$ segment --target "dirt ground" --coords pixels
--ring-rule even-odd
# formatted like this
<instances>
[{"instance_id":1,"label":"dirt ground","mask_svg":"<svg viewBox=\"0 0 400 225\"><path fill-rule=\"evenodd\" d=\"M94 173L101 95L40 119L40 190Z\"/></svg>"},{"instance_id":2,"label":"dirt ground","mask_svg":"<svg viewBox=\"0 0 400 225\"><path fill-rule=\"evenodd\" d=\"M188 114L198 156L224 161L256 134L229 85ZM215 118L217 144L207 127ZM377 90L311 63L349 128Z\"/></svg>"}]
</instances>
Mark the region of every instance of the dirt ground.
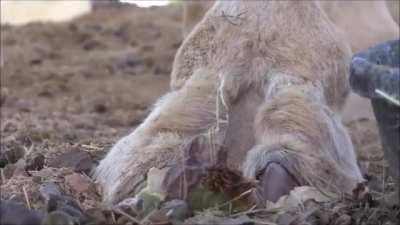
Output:
<instances>
[{"instance_id":1,"label":"dirt ground","mask_svg":"<svg viewBox=\"0 0 400 225\"><path fill-rule=\"evenodd\" d=\"M33 23L22 27L1 26L1 38L4 64L1 70L1 153L0 161L1 172L1 200L10 199L19 200L39 210L44 207L37 190L42 183L51 181L60 184L65 192L74 196L85 210L100 206L100 196L77 193L65 184L65 175L73 173L65 168L58 168L59 156L66 153L75 151L86 152L95 163L99 160L115 141L130 131L144 119L155 100L169 89L169 76L174 55L182 41L181 20L181 7L176 6L156 7L145 9L134 6L112 7L102 8L68 23L56 24ZM383 155L375 122L368 120L360 120L348 124L362 169L370 180L370 188L380 194L393 191L393 184L385 174ZM42 165L32 167L35 172L19 171L19 163L29 164L39 153L45 157ZM12 163L16 168L9 168Z\"/></svg>"},{"instance_id":2,"label":"dirt ground","mask_svg":"<svg viewBox=\"0 0 400 225\"><path fill-rule=\"evenodd\" d=\"M2 146L5 150L22 135L31 135L35 133L40 136L47 136L46 140L35 143L35 152L45 141L47 145L60 146L81 143L91 143L100 147L111 144L121 135L126 133L141 121L157 98L167 91L169 83L169 74L174 55L182 40L180 30L180 7L156 8L143 10L134 6L124 8L110 8L96 11L66 24L47 24L35 23L20 27L2 27L2 45L4 57L1 80L2 100ZM153 18L158 14L162 20Z\"/></svg>"}]
</instances>

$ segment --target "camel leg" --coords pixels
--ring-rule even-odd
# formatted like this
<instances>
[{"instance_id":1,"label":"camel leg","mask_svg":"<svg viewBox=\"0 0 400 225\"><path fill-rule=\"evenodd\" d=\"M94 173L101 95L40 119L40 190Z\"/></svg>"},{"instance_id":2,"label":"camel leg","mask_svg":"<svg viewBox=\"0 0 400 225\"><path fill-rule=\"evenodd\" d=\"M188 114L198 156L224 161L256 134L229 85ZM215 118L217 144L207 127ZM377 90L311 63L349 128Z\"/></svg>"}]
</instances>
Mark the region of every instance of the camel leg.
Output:
<instances>
[{"instance_id":1,"label":"camel leg","mask_svg":"<svg viewBox=\"0 0 400 225\"><path fill-rule=\"evenodd\" d=\"M214 76L209 75L205 70L197 70L181 89L172 92L161 98L150 115L146 119L138 128L130 134L119 141L117 143L100 163L94 172L94 177L103 189L104 202L110 204L116 203L124 198L133 195L137 186L152 167L161 168L178 164L183 157L182 150L182 145L188 142L191 138L208 129L211 125L215 123L216 87L217 82Z\"/></svg>"},{"instance_id":2,"label":"camel leg","mask_svg":"<svg viewBox=\"0 0 400 225\"><path fill-rule=\"evenodd\" d=\"M277 201L282 195L286 194L296 186L308 184L332 193L350 193L357 183L363 181L360 171L357 165L354 151L348 135L340 121L324 102L324 97L320 89L312 84L302 83L297 84L293 84L269 88L265 101L259 108L254 122L255 130L256 145L248 152L243 168L244 175L250 178L258 179L262 185L263 195L266 200Z\"/></svg>"}]
</instances>

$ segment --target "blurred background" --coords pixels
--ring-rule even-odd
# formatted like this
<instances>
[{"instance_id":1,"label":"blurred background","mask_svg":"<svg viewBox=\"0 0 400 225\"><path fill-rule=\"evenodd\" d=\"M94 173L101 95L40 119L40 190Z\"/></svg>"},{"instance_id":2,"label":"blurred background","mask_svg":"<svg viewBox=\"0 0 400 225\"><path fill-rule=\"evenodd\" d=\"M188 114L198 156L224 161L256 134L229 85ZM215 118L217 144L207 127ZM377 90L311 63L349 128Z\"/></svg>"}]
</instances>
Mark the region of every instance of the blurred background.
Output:
<instances>
[{"instance_id":1,"label":"blurred background","mask_svg":"<svg viewBox=\"0 0 400 225\"><path fill-rule=\"evenodd\" d=\"M119 137L126 134L142 121L158 98L169 90L169 75L175 53L182 42L182 10L180 4L171 4L167 1L128 1L121 2L113 0L100 1L78 0L63 1L15 0L1 0L1 101L1 134L0 169L13 165L19 160L28 160L38 154L45 155L45 166L52 167L57 165L58 156L73 150L84 151L82 145L96 146L92 155L94 159L100 158ZM1 191L1 197L5 199L22 190L11 188L10 191ZM11 178L13 172L8 172L5 178Z\"/></svg>"},{"instance_id":2,"label":"blurred background","mask_svg":"<svg viewBox=\"0 0 400 225\"><path fill-rule=\"evenodd\" d=\"M6 24L21 25L29 22L40 21L66 21L80 15L91 12L92 6L92 2L94 6L111 2L115 2L119 0L106 0L100 1L86 0L73 1L69 0L47 1L49 0L5 0L1 2L1 24ZM135 4L140 7L161 6L169 4L169 0L160 0L156 1L150 0L120 0L121 3L131 4Z\"/></svg>"}]
</instances>

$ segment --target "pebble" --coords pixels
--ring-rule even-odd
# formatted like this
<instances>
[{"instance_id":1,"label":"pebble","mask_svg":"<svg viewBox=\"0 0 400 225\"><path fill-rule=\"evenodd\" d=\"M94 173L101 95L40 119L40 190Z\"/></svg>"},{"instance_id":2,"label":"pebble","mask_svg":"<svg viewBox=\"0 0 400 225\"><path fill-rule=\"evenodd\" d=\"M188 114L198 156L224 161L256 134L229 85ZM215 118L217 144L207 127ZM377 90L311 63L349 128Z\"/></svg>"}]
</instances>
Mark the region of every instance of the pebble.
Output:
<instances>
[{"instance_id":1,"label":"pebble","mask_svg":"<svg viewBox=\"0 0 400 225\"><path fill-rule=\"evenodd\" d=\"M73 191L78 193L91 191L93 187L93 185L89 179L80 174L74 173L73 174L67 175L65 178L65 182L72 190Z\"/></svg>"},{"instance_id":2,"label":"pebble","mask_svg":"<svg viewBox=\"0 0 400 225\"><path fill-rule=\"evenodd\" d=\"M84 151L77 150L69 152L60 155L54 159L53 159L49 161L48 166L57 168L68 167L66 168L71 168L76 172L82 172L89 173L93 166L93 162L89 154L90 153L88 153Z\"/></svg>"},{"instance_id":3,"label":"pebble","mask_svg":"<svg viewBox=\"0 0 400 225\"><path fill-rule=\"evenodd\" d=\"M8 164L4 167L3 171L5 180L6 179L10 179L13 176L14 172L16 169L16 165L14 164Z\"/></svg>"},{"instance_id":4,"label":"pebble","mask_svg":"<svg viewBox=\"0 0 400 225\"><path fill-rule=\"evenodd\" d=\"M16 163L19 159L23 158L25 154L25 150L20 146L18 145L14 145L12 148L8 149L3 152L0 153L0 166L4 167L6 164L11 163Z\"/></svg>"},{"instance_id":5,"label":"pebble","mask_svg":"<svg viewBox=\"0 0 400 225\"><path fill-rule=\"evenodd\" d=\"M53 183L44 183L39 187L39 191L40 193L42 198L46 201L47 201L50 199L50 195L61 196L62 194L60 188L57 184Z\"/></svg>"},{"instance_id":6,"label":"pebble","mask_svg":"<svg viewBox=\"0 0 400 225\"><path fill-rule=\"evenodd\" d=\"M186 201L182 200L175 199L165 203L161 209L165 214L167 217L173 219L182 221L190 216L192 213Z\"/></svg>"},{"instance_id":7,"label":"pebble","mask_svg":"<svg viewBox=\"0 0 400 225\"><path fill-rule=\"evenodd\" d=\"M42 169L43 169L45 161L45 157L44 155L40 153L37 153L30 157L27 157L26 162L26 164L25 169L28 171L36 170L38 171Z\"/></svg>"},{"instance_id":8,"label":"pebble","mask_svg":"<svg viewBox=\"0 0 400 225\"><path fill-rule=\"evenodd\" d=\"M13 176L28 176L28 174L25 169L26 167L26 163L24 159L19 159L14 165L16 166L14 171Z\"/></svg>"}]
</instances>

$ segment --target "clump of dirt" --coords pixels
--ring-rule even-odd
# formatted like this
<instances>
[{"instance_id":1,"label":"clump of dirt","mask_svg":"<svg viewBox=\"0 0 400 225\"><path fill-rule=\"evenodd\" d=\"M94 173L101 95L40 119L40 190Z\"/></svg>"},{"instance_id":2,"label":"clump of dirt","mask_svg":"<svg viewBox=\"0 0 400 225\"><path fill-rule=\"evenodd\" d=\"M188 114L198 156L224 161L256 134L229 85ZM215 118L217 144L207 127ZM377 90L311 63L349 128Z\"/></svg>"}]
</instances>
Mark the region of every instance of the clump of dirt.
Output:
<instances>
[{"instance_id":1,"label":"clump of dirt","mask_svg":"<svg viewBox=\"0 0 400 225\"><path fill-rule=\"evenodd\" d=\"M89 171L115 142L141 122L157 99L168 90L170 72L175 53L182 41L181 20L181 8L176 5L143 9L135 6L124 5L115 7L100 7L91 13L67 23L32 23L21 27L1 26L1 42L3 66L1 70L1 149L0 156L1 200L11 200L24 203L27 207L56 215L60 208L71 207L76 211L83 211L88 215L83 221L90 221L92 217L100 220L99 224L135 224L137 219L131 214L113 211L102 206L99 187L90 179ZM385 165L375 122L370 120L361 120L348 124L361 167L369 179L369 183L374 194L369 198L358 200L349 198L327 204L309 204L313 211L299 211L287 212L287 216L282 216L280 224L301 224L306 220L311 224L376 224L368 221L379 221L383 218L390 225L399 221L399 206L389 206L381 199L394 193L393 183L385 174ZM272 213L259 210L251 211L230 215L207 211L208 215L221 217L211 221L219 221L223 224L247 224L250 220L253 224ZM169 213L161 210L153 213L151 218L173 224L163 213ZM51 206L56 195L69 196L75 200L65 200L62 205ZM178 206L186 209L182 202L173 202ZM186 222L192 224L199 220L193 219ZM180 214L189 215L186 211Z\"/></svg>"}]
</instances>

